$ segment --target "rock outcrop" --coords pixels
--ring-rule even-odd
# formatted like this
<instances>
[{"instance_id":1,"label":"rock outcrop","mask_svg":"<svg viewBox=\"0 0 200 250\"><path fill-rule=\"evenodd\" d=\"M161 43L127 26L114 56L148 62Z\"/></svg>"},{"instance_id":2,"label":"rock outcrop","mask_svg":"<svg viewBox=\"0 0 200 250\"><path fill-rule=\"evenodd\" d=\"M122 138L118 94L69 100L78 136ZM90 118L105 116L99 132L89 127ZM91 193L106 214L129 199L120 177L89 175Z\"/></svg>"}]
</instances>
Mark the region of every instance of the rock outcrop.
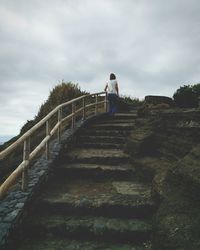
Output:
<instances>
[{"instance_id":1,"label":"rock outcrop","mask_svg":"<svg viewBox=\"0 0 200 250\"><path fill-rule=\"evenodd\" d=\"M200 202L199 196L200 164L199 151L200 153L200 111L194 110L169 109L169 110L151 114L151 112L145 117L139 119L140 125L132 132L127 145L126 152L130 152L132 156L132 161L136 169L136 174L140 175L147 180L152 181L153 185L153 195L155 199L160 205L155 217L155 231L153 243L153 249L159 250L194 249L200 249L200 243L199 236L200 228L200 218L199 214Z\"/></svg>"}]
</instances>

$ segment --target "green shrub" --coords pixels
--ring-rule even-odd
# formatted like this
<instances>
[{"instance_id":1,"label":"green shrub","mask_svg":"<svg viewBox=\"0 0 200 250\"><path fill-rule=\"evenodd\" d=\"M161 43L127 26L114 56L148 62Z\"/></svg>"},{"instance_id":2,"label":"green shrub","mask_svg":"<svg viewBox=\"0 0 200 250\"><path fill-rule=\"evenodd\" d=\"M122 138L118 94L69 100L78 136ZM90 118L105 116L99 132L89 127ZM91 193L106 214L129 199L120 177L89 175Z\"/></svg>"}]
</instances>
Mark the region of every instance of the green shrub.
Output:
<instances>
[{"instance_id":1,"label":"green shrub","mask_svg":"<svg viewBox=\"0 0 200 250\"><path fill-rule=\"evenodd\" d=\"M127 105L132 105L136 107L136 106L140 106L144 103L143 102L142 100L139 100L139 98L134 98L130 96L122 95L121 97L125 103L129 104Z\"/></svg>"},{"instance_id":2,"label":"green shrub","mask_svg":"<svg viewBox=\"0 0 200 250\"><path fill-rule=\"evenodd\" d=\"M175 104L179 107L184 108L194 108L198 107L198 99L200 96L200 84L197 84L193 85L186 85L182 86L178 89L176 91L173 96Z\"/></svg>"},{"instance_id":3,"label":"green shrub","mask_svg":"<svg viewBox=\"0 0 200 250\"><path fill-rule=\"evenodd\" d=\"M56 107L60 104L61 104L75 98L85 94L87 93L83 91L82 92L78 84L76 84L69 82L67 83L63 82L60 84L56 85L50 93L48 98L46 102L43 104L42 104L36 117L36 120L39 120L45 116Z\"/></svg>"},{"instance_id":4,"label":"green shrub","mask_svg":"<svg viewBox=\"0 0 200 250\"><path fill-rule=\"evenodd\" d=\"M29 130L32 127L40 120L44 117L51 111L60 104L61 104L75 98L85 94L87 93L83 91L82 92L78 84L76 84L69 82L68 83L62 82L62 83L57 85L51 90L48 98L41 106L39 110L37 115L36 115L34 120L28 121L26 123L21 129L20 135L21 134L22 134ZM70 111L71 110L67 111L66 109L66 113L69 113Z\"/></svg>"},{"instance_id":5,"label":"green shrub","mask_svg":"<svg viewBox=\"0 0 200 250\"><path fill-rule=\"evenodd\" d=\"M118 105L117 103L118 109L118 111L121 112L126 112L130 110L131 110L131 108L137 107L142 105L143 103L143 101L141 101L137 98L133 98L129 96L123 95L118 99Z\"/></svg>"}]
</instances>

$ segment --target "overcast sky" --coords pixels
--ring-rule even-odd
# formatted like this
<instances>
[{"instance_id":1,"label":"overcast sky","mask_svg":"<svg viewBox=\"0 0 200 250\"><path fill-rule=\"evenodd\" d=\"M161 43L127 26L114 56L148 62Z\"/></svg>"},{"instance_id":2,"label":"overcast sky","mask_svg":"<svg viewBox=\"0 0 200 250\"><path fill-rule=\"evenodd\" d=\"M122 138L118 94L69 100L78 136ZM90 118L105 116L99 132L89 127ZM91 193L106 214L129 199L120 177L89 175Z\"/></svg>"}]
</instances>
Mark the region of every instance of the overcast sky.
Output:
<instances>
[{"instance_id":1,"label":"overcast sky","mask_svg":"<svg viewBox=\"0 0 200 250\"><path fill-rule=\"evenodd\" d=\"M194 0L72 0L0 0L0 135L17 135L22 125L28 120L33 119L37 112L39 107L47 98L51 89L62 80L79 83L82 89L90 92L102 91L107 80L110 72L116 73L119 83L120 93L142 98L150 94L172 96L176 89L183 84L195 83L199 82L200 76L200 0Z\"/></svg>"}]
</instances>

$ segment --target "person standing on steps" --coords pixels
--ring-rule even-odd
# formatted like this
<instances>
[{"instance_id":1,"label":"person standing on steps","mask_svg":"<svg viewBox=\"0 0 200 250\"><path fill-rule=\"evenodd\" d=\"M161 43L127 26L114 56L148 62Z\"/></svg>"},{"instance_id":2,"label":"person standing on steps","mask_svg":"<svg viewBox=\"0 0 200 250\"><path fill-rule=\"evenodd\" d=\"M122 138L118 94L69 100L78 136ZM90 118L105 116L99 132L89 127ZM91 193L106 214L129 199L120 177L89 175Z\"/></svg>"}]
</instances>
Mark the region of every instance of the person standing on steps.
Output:
<instances>
[{"instance_id":1,"label":"person standing on steps","mask_svg":"<svg viewBox=\"0 0 200 250\"><path fill-rule=\"evenodd\" d=\"M116 77L114 73L111 73L110 75L110 79L108 83L107 82L104 90L105 91L107 91L108 95L109 109L109 113L112 114L116 113L117 111L117 103L119 95L119 92L118 83L116 79Z\"/></svg>"}]
</instances>

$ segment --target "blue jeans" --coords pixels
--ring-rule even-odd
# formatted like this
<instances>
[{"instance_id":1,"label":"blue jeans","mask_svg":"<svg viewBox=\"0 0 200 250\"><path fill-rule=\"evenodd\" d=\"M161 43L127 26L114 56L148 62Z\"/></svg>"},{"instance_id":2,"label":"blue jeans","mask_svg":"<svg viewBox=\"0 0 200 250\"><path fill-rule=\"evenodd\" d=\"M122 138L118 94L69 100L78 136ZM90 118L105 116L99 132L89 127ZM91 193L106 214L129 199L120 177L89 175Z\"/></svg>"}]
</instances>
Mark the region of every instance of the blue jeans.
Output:
<instances>
[{"instance_id":1,"label":"blue jeans","mask_svg":"<svg viewBox=\"0 0 200 250\"><path fill-rule=\"evenodd\" d=\"M109 113L111 113L112 114L117 112L117 104L118 96L115 94L108 94L109 108Z\"/></svg>"}]
</instances>

